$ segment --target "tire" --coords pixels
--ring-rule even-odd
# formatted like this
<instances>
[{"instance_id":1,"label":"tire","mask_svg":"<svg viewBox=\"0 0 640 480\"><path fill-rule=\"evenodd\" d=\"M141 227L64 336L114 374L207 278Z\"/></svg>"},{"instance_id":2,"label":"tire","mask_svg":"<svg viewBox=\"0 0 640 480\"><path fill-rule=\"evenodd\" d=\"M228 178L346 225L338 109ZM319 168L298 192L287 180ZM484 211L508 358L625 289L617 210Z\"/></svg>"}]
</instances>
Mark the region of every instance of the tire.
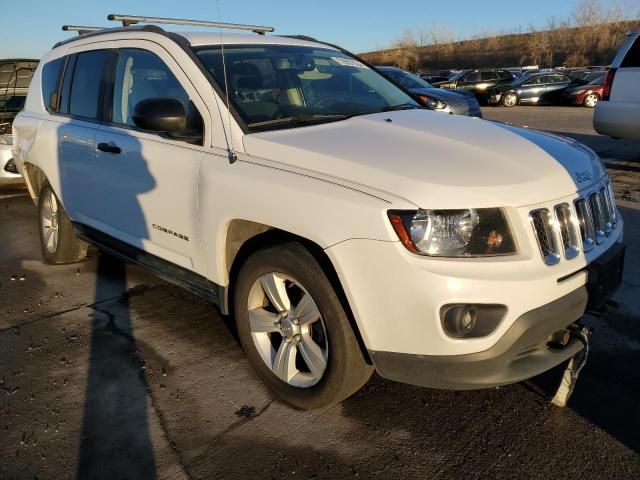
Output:
<instances>
[{"instance_id":1,"label":"tire","mask_svg":"<svg viewBox=\"0 0 640 480\"><path fill-rule=\"evenodd\" d=\"M249 257L238 272L233 295L234 314L239 338L247 359L264 383L282 400L300 409L315 409L337 404L356 392L367 382L374 370L364 359L346 313L328 278L311 254L299 243L291 242L259 250Z\"/></svg>"},{"instance_id":2,"label":"tire","mask_svg":"<svg viewBox=\"0 0 640 480\"><path fill-rule=\"evenodd\" d=\"M38 200L39 226L41 249L44 262L51 264L66 264L80 261L86 257L88 247L87 243L77 238L72 224L57 196L49 184L45 183L40 191Z\"/></svg>"},{"instance_id":3,"label":"tire","mask_svg":"<svg viewBox=\"0 0 640 480\"><path fill-rule=\"evenodd\" d=\"M597 93L593 92L586 95L585 96L583 100L583 106L587 108L594 108L600 99L600 97Z\"/></svg>"},{"instance_id":4,"label":"tire","mask_svg":"<svg viewBox=\"0 0 640 480\"><path fill-rule=\"evenodd\" d=\"M516 93L512 92L508 92L502 96L502 105L506 107L513 107L517 105L518 105L519 101L518 95Z\"/></svg>"}]
</instances>

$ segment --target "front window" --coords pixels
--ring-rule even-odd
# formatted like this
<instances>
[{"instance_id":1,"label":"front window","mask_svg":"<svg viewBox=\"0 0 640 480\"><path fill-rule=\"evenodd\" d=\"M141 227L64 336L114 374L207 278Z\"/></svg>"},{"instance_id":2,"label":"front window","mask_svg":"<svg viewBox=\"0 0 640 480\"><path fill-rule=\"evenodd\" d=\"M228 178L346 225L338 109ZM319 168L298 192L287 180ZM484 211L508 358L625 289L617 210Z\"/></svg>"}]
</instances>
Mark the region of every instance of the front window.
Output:
<instances>
[{"instance_id":1,"label":"front window","mask_svg":"<svg viewBox=\"0 0 640 480\"><path fill-rule=\"evenodd\" d=\"M322 48L285 45L226 45L223 50L229 89L229 100L250 129L256 131L271 128L282 128L343 119L353 116L406 108L421 108L417 102L378 73L354 58L335 50ZM194 49L195 53L223 91L225 87L222 53L220 46L207 46Z\"/></svg>"}]
</instances>

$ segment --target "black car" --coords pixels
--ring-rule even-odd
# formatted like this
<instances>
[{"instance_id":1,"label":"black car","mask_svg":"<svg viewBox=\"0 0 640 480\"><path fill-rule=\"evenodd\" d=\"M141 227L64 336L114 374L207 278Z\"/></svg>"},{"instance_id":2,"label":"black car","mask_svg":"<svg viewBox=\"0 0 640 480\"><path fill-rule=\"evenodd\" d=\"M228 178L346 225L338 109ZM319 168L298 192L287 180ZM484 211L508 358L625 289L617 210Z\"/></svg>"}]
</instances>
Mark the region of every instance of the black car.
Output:
<instances>
[{"instance_id":1,"label":"black car","mask_svg":"<svg viewBox=\"0 0 640 480\"><path fill-rule=\"evenodd\" d=\"M417 97L422 104L429 109L441 112L482 118L480 107L473 94L462 91L452 91L434 87L425 80L411 73L396 67L378 66L377 69L383 74L387 76L408 90Z\"/></svg>"},{"instance_id":2,"label":"black car","mask_svg":"<svg viewBox=\"0 0 640 480\"><path fill-rule=\"evenodd\" d=\"M476 69L463 71L446 82L441 82L434 84L441 88L445 88L457 90L465 90L471 92L477 97L479 101L486 101L486 93L489 88L497 84L505 82L512 82L516 78L514 74L504 69Z\"/></svg>"},{"instance_id":3,"label":"black car","mask_svg":"<svg viewBox=\"0 0 640 480\"><path fill-rule=\"evenodd\" d=\"M561 73L539 73L528 75L509 83L500 84L493 87L488 90L488 103L494 105L501 104L507 107L512 107L521 104L552 104L558 101L561 91L571 84L572 80L570 77Z\"/></svg>"}]
</instances>

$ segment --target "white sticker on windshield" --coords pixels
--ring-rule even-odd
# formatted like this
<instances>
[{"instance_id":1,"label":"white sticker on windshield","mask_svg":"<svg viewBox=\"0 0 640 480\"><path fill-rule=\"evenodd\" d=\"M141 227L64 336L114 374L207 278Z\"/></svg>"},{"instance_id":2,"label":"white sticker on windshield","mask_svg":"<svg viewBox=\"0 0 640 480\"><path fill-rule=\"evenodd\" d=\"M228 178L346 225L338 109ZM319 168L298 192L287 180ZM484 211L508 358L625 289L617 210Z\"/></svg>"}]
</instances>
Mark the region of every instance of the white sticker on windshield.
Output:
<instances>
[{"instance_id":1,"label":"white sticker on windshield","mask_svg":"<svg viewBox=\"0 0 640 480\"><path fill-rule=\"evenodd\" d=\"M362 63L357 60L351 58L337 57L331 57L331 59L341 65L346 66L361 68L363 68L367 69L368 67Z\"/></svg>"}]
</instances>

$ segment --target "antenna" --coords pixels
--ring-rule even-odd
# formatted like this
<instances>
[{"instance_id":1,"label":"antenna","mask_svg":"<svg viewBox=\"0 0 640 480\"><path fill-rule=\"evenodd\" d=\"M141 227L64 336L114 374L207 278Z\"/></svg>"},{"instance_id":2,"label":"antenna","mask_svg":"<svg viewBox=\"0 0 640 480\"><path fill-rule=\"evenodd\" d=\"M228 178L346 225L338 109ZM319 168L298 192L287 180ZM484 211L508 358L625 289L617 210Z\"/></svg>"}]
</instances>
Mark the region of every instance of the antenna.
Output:
<instances>
[{"instance_id":1,"label":"antenna","mask_svg":"<svg viewBox=\"0 0 640 480\"><path fill-rule=\"evenodd\" d=\"M225 56L224 51L224 42L222 32L223 27L219 26L219 32L223 70L227 112L227 123L229 130L228 159L230 164L237 162L237 154L236 156L233 140L233 128L231 122L229 94L229 89ZM221 19L220 0L216 0L218 18ZM217 25L224 25L222 22Z\"/></svg>"},{"instance_id":2,"label":"antenna","mask_svg":"<svg viewBox=\"0 0 640 480\"><path fill-rule=\"evenodd\" d=\"M262 35L266 33L274 31L274 27L251 25L195 20L171 18L134 16L129 15L109 14L106 18L111 21L121 21L123 26L125 27L139 23L182 25L196 26L242 30L247 30Z\"/></svg>"},{"instance_id":3,"label":"antenna","mask_svg":"<svg viewBox=\"0 0 640 480\"><path fill-rule=\"evenodd\" d=\"M103 27L83 26L67 25L63 25L62 28L63 31L73 31L78 32L78 35L83 35L92 32L102 30L105 28Z\"/></svg>"}]
</instances>

